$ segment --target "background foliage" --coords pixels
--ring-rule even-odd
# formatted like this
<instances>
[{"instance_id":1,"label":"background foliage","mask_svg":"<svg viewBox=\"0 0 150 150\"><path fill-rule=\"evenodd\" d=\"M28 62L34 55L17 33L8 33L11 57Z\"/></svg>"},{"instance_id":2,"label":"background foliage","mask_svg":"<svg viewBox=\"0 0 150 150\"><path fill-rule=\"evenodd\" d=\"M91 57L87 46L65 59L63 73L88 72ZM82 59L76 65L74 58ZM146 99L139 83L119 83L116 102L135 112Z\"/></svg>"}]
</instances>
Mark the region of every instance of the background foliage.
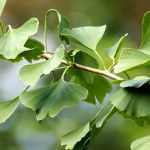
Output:
<instances>
[{"instance_id":1,"label":"background foliage","mask_svg":"<svg viewBox=\"0 0 150 150\"><path fill-rule=\"evenodd\" d=\"M72 26L91 25L97 25L108 24L108 30L100 47L108 47L112 45L120 35L127 32L131 35L127 38L132 40L132 39L136 40L138 45L140 37L139 30L140 20L143 15L144 11L149 10L150 4L148 1L138 1L119 1L115 0L109 1L85 1L69 1L65 0L60 2L61 1L31 1L28 3L24 1L12 0L13 1L8 1L8 5L5 9L3 19L10 24L19 25L23 23L27 19L32 16L37 16L42 22L45 10L52 8L57 8L66 15L72 24ZM49 120L45 123L38 123L34 120L34 116L30 109L27 113L22 109L20 109L14 115L9 121L1 126L1 141L0 145L3 149L4 146L6 150L16 149L20 150L25 149L29 150L40 149L59 149L57 143L59 143L57 136L63 134L65 128L74 128L72 124L73 117L68 117L61 120L58 117L55 124L49 121ZM139 137L149 133L149 127L142 128L138 126L131 120L122 118L119 114L116 114L107 124L99 135L92 142L89 149L99 149L100 146L102 150L103 149L113 149L117 150L129 149L130 142ZM1 83L1 99L5 98L9 98L18 94L23 88L22 82L17 80L15 76L16 68L20 68L18 65L14 65L1 61ZM49 38L49 49L55 49L56 45L59 42L54 40L56 36L53 31L55 31L56 22L55 18L51 17L54 23L50 23L52 31L48 31L51 33ZM91 110L93 106L91 105L86 106L82 104L85 108L81 110L87 113L89 108ZM83 120L82 116L79 117L83 112L76 116L72 115L80 120ZM51 132L59 128L60 130L57 135ZM127 41L126 45L135 45L135 43ZM62 125L62 127L55 127L56 123ZM41 39L41 35L39 32L38 38ZM12 143L10 148L8 143ZM97 83L97 79L94 79L95 81ZM21 11L23 10L29 10L27 11ZM7 80L3 80L4 77ZM101 94L99 97L103 97ZM75 110L80 108L74 108ZM91 112L91 116L92 114L95 112ZM83 5L86 3L88 5ZM16 87L14 88L14 83ZM126 12L126 15L123 13ZM12 73L9 72L12 70ZM46 81L49 79L45 79Z\"/></svg>"}]
</instances>

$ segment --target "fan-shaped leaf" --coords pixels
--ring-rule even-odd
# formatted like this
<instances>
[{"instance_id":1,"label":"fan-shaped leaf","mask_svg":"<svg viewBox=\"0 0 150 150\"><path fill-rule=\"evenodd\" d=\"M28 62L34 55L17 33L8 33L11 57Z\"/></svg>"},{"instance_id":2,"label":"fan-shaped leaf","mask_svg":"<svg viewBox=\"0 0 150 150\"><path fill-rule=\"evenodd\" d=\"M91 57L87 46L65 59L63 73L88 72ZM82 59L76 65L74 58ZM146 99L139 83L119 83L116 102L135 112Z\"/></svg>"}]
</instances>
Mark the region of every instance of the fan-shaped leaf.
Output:
<instances>
[{"instance_id":1,"label":"fan-shaped leaf","mask_svg":"<svg viewBox=\"0 0 150 150\"><path fill-rule=\"evenodd\" d=\"M28 50L31 50L25 47L24 46L29 37L33 35L37 32L38 28L38 26L39 22L38 22L37 18L32 18L29 20L24 24L20 27L16 29L12 29L11 25L10 27L9 25L9 30L2 36L0 38L0 55L7 59L14 59L21 53Z\"/></svg>"},{"instance_id":2,"label":"fan-shaped leaf","mask_svg":"<svg viewBox=\"0 0 150 150\"><path fill-rule=\"evenodd\" d=\"M131 49L124 49L123 53L122 53L118 63L114 68L114 70L117 74L118 73L134 68L138 66L141 66L146 64L146 63L150 62L150 55L145 54L139 50Z\"/></svg>"},{"instance_id":3,"label":"fan-shaped leaf","mask_svg":"<svg viewBox=\"0 0 150 150\"><path fill-rule=\"evenodd\" d=\"M144 117L146 119L143 121L147 121L145 120L150 117L150 108L149 110L150 102L150 88L146 86L147 87L143 86L140 88L130 88L120 89L113 93L110 98L111 102L120 112L124 112L126 116L137 119L141 119L141 121Z\"/></svg>"},{"instance_id":4,"label":"fan-shaped leaf","mask_svg":"<svg viewBox=\"0 0 150 150\"><path fill-rule=\"evenodd\" d=\"M73 149L73 148L77 142L78 142L89 132L90 128L90 126L88 122L87 124L83 126L78 129L73 131L70 133L66 135L61 138L61 144L62 146L65 145L65 149L68 150Z\"/></svg>"},{"instance_id":5,"label":"fan-shaped leaf","mask_svg":"<svg viewBox=\"0 0 150 150\"><path fill-rule=\"evenodd\" d=\"M95 59L96 59L100 67L103 68L105 67L104 64L102 57L100 56L96 50L98 44L102 38L105 31L106 26L95 27L85 26L86 27L81 27L70 29L67 28L62 30L61 35L67 38L69 42L70 41L73 41L79 50L80 50L86 53Z\"/></svg>"},{"instance_id":6,"label":"fan-shaped leaf","mask_svg":"<svg viewBox=\"0 0 150 150\"><path fill-rule=\"evenodd\" d=\"M26 83L30 85L34 85L38 80L42 74L48 74L55 69L60 65L62 60L64 56L64 47L62 46L58 48L53 56L49 60L39 63L34 64L26 65L20 70L20 76L22 80Z\"/></svg>"},{"instance_id":7,"label":"fan-shaped leaf","mask_svg":"<svg viewBox=\"0 0 150 150\"><path fill-rule=\"evenodd\" d=\"M20 98L22 103L27 107L28 107L38 112L37 117L38 120L43 120L47 115L51 117L55 117L59 112L65 108L73 105L76 104L82 100L86 99L88 92L86 89L79 85L74 83L68 82L61 80L59 80L59 81L50 85L50 86L37 89L29 91L30 92L24 92Z\"/></svg>"},{"instance_id":8,"label":"fan-shaped leaf","mask_svg":"<svg viewBox=\"0 0 150 150\"><path fill-rule=\"evenodd\" d=\"M13 100L9 101L0 101L0 123L4 123L14 112L19 104L18 97Z\"/></svg>"}]
</instances>

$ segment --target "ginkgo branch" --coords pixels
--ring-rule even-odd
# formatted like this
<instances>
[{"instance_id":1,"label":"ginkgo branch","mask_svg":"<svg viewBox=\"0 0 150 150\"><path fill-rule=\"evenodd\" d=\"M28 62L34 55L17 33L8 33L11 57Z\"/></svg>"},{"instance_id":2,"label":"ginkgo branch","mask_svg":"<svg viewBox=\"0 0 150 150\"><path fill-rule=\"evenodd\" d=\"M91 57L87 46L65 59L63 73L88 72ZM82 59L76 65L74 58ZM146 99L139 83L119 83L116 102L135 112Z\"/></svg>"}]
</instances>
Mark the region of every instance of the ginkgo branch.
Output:
<instances>
[{"instance_id":1,"label":"ginkgo branch","mask_svg":"<svg viewBox=\"0 0 150 150\"><path fill-rule=\"evenodd\" d=\"M102 70L95 68L94 68L87 66L76 63L71 64L76 68L86 71L94 73L99 75L102 76L109 78L109 79L122 81L124 79L106 70ZM51 57L52 57L53 54L51 53L44 53L42 56L43 58L48 59ZM69 65L70 65L67 61L63 60L62 59L62 64Z\"/></svg>"}]
</instances>

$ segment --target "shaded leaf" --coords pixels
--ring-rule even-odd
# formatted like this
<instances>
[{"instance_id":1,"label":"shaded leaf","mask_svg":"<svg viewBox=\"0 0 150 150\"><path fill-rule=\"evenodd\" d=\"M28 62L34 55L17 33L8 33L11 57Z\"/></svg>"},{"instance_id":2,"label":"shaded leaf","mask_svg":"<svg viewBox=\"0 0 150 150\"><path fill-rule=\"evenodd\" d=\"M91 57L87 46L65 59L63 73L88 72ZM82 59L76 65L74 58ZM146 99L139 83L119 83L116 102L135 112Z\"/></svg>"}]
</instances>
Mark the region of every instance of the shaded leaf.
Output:
<instances>
[{"instance_id":1,"label":"shaded leaf","mask_svg":"<svg viewBox=\"0 0 150 150\"><path fill-rule=\"evenodd\" d=\"M26 92L23 93L20 98L22 103L27 107L28 107L38 112L37 117L38 120L43 120L47 115L51 117L55 117L60 111L67 107L69 107L76 104L82 100L86 99L88 92L86 89L79 85L71 82L67 82L62 80L59 80L59 81L52 84L50 86L37 89Z\"/></svg>"},{"instance_id":2,"label":"shaded leaf","mask_svg":"<svg viewBox=\"0 0 150 150\"><path fill-rule=\"evenodd\" d=\"M20 76L23 81L29 85L34 85L39 79L42 74L48 74L55 69L60 65L62 60L64 56L64 47L62 46L60 46L56 51L54 55L52 56L53 57L48 59L50 60L46 60L46 61L34 64L26 65L20 70Z\"/></svg>"},{"instance_id":3,"label":"shaded leaf","mask_svg":"<svg viewBox=\"0 0 150 150\"><path fill-rule=\"evenodd\" d=\"M131 150L149 150L150 146L150 136L147 136L140 138L136 140L133 142L132 142L131 146Z\"/></svg>"},{"instance_id":4,"label":"shaded leaf","mask_svg":"<svg viewBox=\"0 0 150 150\"><path fill-rule=\"evenodd\" d=\"M38 28L38 26L39 22L38 22L37 18L32 18L29 20L20 27L16 29L12 29L12 28L10 25L8 31L2 36L0 38L0 54L7 59L14 59L21 53L25 51L31 50L25 47L24 46L29 37L33 35L37 32Z\"/></svg>"},{"instance_id":5,"label":"shaded leaf","mask_svg":"<svg viewBox=\"0 0 150 150\"><path fill-rule=\"evenodd\" d=\"M26 43L25 42L25 47L31 49L31 50L23 52L24 53L21 53L19 57L24 57L27 61L32 62L32 60L38 60L43 53L44 49L44 45L40 42L34 39L28 39Z\"/></svg>"},{"instance_id":6,"label":"shaded leaf","mask_svg":"<svg viewBox=\"0 0 150 150\"><path fill-rule=\"evenodd\" d=\"M150 108L149 110L150 102L150 96L149 91L150 93L150 87L146 85L139 88L124 88L126 89L121 88L117 90L114 92L113 93L110 98L111 103L118 109L118 111L122 112L127 116L133 118L135 118L137 120L142 120L144 118L143 122L144 121L149 121L147 120L150 116Z\"/></svg>"},{"instance_id":7,"label":"shaded leaf","mask_svg":"<svg viewBox=\"0 0 150 150\"><path fill-rule=\"evenodd\" d=\"M103 103L101 108L96 118L96 127L99 128L103 127L103 126L110 116L113 114L114 110L114 106L109 102L105 103Z\"/></svg>"},{"instance_id":8,"label":"shaded leaf","mask_svg":"<svg viewBox=\"0 0 150 150\"><path fill-rule=\"evenodd\" d=\"M4 123L14 112L18 106L19 104L18 97L13 100L9 101L0 101L0 123Z\"/></svg>"}]
</instances>

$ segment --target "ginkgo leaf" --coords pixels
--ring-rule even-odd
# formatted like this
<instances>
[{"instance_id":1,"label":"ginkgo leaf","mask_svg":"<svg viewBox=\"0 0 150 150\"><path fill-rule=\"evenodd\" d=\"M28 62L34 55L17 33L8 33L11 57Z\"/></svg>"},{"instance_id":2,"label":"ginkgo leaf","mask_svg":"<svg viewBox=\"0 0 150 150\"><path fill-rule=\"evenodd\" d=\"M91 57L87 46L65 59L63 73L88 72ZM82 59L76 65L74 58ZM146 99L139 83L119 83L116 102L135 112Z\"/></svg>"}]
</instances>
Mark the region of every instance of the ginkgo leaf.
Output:
<instances>
[{"instance_id":1,"label":"ginkgo leaf","mask_svg":"<svg viewBox=\"0 0 150 150\"><path fill-rule=\"evenodd\" d=\"M6 3L6 0L0 0L0 17L2 13Z\"/></svg>"},{"instance_id":2,"label":"ginkgo leaf","mask_svg":"<svg viewBox=\"0 0 150 150\"><path fill-rule=\"evenodd\" d=\"M149 150L150 146L150 136L147 136L140 138L136 140L133 142L132 142L131 146L131 150Z\"/></svg>"},{"instance_id":3,"label":"ginkgo leaf","mask_svg":"<svg viewBox=\"0 0 150 150\"><path fill-rule=\"evenodd\" d=\"M114 110L115 107L109 102L105 103L104 101L101 105L102 105L100 110L97 115L95 122L96 122L96 127L99 128L103 127L103 126L110 116L113 114Z\"/></svg>"},{"instance_id":4,"label":"ginkgo leaf","mask_svg":"<svg viewBox=\"0 0 150 150\"><path fill-rule=\"evenodd\" d=\"M99 66L99 67L104 69L104 63L102 58L98 53L96 50L98 44L102 38L106 28L105 24L104 26L97 27L93 27L89 26L81 27L70 29L66 28L62 30L61 35L67 38L69 42L70 41L74 41L73 42L79 50L80 50L86 53L92 57L98 62Z\"/></svg>"},{"instance_id":5,"label":"ginkgo leaf","mask_svg":"<svg viewBox=\"0 0 150 150\"><path fill-rule=\"evenodd\" d=\"M56 51L54 55L50 58L48 59L50 60L46 60L46 61L34 64L26 65L20 70L20 76L23 81L29 85L34 85L39 79L42 74L48 74L55 69L60 65L62 60L64 56L64 47L61 45Z\"/></svg>"},{"instance_id":6,"label":"ginkgo leaf","mask_svg":"<svg viewBox=\"0 0 150 150\"><path fill-rule=\"evenodd\" d=\"M148 82L150 82L150 77L144 76L138 76L133 79L121 82L120 86L124 88L127 87L131 87L140 88L141 87Z\"/></svg>"},{"instance_id":7,"label":"ginkgo leaf","mask_svg":"<svg viewBox=\"0 0 150 150\"><path fill-rule=\"evenodd\" d=\"M121 50L121 48L124 41L128 34L126 34L120 38L118 42L117 40L117 43L114 44L113 47L108 49L108 53L109 57L113 60L113 64L117 63L118 60L120 56L122 48Z\"/></svg>"},{"instance_id":8,"label":"ginkgo leaf","mask_svg":"<svg viewBox=\"0 0 150 150\"><path fill-rule=\"evenodd\" d=\"M77 84L71 82L67 82L61 79L61 80L50 85L50 86L37 89L25 92L21 95L20 99L22 103L23 104L27 107L28 107L38 112L37 115L37 119L39 120L43 120L47 115L51 117L55 117L59 112L65 108L76 104L82 100L86 99L88 92L85 88Z\"/></svg>"},{"instance_id":9,"label":"ginkgo leaf","mask_svg":"<svg viewBox=\"0 0 150 150\"><path fill-rule=\"evenodd\" d=\"M82 127L81 127L78 129L74 131L73 131L70 133L66 135L61 138L61 145L64 146L65 144L65 149L68 150L73 149L73 148L77 142L78 142L89 132L90 128L90 126L88 122L87 124Z\"/></svg>"},{"instance_id":10,"label":"ginkgo leaf","mask_svg":"<svg viewBox=\"0 0 150 150\"><path fill-rule=\"evenodd\" d=\"M81 27L70 29L63 29L62 33L61 34L67 37L80 43L90 49L95 50L96 50L97 46L99 42L102 38L106 28L105 24L104 26L97 27L93 27L89 26Z\"/></svg>"},{"instance_id":11,"label":"ginkgo leaf","mask_svg":"<svg viewBox=\"0 0 150 150\"><path fill-rule=\"evenodd\" d=\"M29 20L20 27L16 29L13 29L9 24L9 28L8 30L4 35L0 37L0 55L7 59L14 59L21 53L25 51L31 50L24 46L29 37L33 35L37 32L38 28L38 26L39 22L38 22L37 18L32 18Z\"/></svg>"},{"instance_id":12,"label":"ginkgo leaf","mask_svg":"<svg viewBox=\"0 0 150 150\"><path fill-rule=\"evenodd\" d=\"M27 61L32 62L33 60L37 60L41 58L40 57L43 53L44 49L44 45L40 42L34 39L28 39L26 43L25 42L25 47L30 49L32 50L26 51L24 52L19 55L18 57L24 57Z\"/></svg>"},{"instance_id":13,"label":"ginkgo leaf","mask_svg":"<svg viewBox=\"0 0 150 150\"><path fill-rule=\"evenodd\" d=\"M121 55L118 63L114 68L115 73L118 73L129 70L130 69L135 68L135 67L144 65L149 62L150 62L150 55L145 54L139 50L133 49L124 49Z\"/></svg>"},{"instance_id":14,"label":"ginkgo leaf","mask_svg":"<svg viewBox=\"0 0 150 150\"><path fill-rule=\"evenodd\" d=\"M148 119L150 116L150 108L149 110L150 102L150 96L149 91L150 93L150 89L149 87L145 85L140 88L121 88L112 93L111 97L110 98L111 103L117 108L119 112L124 112L125 115L131 117L131 118L135 118L137 120L142 120L142 118L146 118L144 120L145 122L147 117Z\"/></svg>"},{"instance_id":15,"label":"ginkgo leaf","mask_svg":"<svg viewBox=\"0 0 150 150\"><path fill-rule=\"evenodd\" d=\"M18 97L14 99L9 101L0 101L0 123L4 123L14 112L18 106L19 104L19 102Z\"/></svg>"}]
</instances>

